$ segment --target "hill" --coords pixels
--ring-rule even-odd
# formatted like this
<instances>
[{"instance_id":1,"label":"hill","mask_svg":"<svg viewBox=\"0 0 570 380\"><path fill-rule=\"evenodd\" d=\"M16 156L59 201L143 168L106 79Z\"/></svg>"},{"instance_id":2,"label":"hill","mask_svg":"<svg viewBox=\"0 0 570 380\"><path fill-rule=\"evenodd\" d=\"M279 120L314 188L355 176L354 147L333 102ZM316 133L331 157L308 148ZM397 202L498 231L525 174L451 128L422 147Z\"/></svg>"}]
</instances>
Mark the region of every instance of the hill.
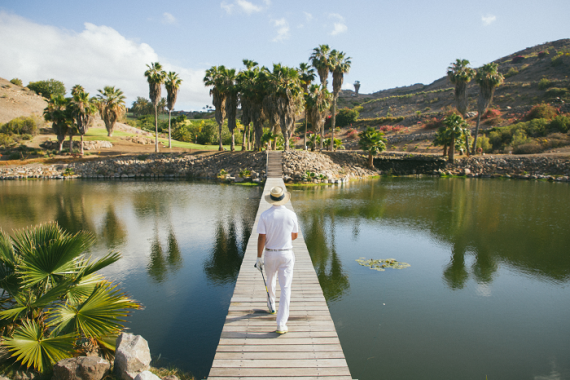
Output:
<instances>
[{"instance_id":1,"label":"hill","mask_svg":"<svg viewBox=\"0 0 570 380\"><path fill-rule=\"evenodd\" d=\"M25 87L20 86L10 83L7 79L0 78L0 125L20 116L30 116L35 115L41 117L48 102L43 97L38 95L34 92Z\"/></svg>"}]
</instances>

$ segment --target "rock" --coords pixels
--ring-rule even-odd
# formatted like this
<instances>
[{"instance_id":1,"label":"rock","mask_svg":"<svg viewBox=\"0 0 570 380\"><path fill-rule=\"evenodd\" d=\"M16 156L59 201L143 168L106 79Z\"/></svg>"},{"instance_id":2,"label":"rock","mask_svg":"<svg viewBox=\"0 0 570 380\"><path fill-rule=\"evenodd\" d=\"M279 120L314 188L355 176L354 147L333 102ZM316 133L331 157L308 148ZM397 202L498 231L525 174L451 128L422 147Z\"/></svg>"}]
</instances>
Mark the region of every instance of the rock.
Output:
<instances>
[{"instance_id":1,"label":"rock","mask_svg":"<svg viewBox=\"0 0 570 380\"><path fill-rule=\"evenodd\" d=\"M157 376L151 372L147 370L146 370L142 372L135 377L135 380L161 380L160 377Z\"/></svg>"},{"instance_id":2,"label":"rock","mask_svg":"<svg viewBox=\"0 0 570 380\"><path fill-rule=\"evenodd\" d=\"M169 375L165 377L161 380L179 380L179 378L175 375Z\"/></svg>"},{"instance_id":3,"label":"rock","mask_svg":"<svg viewBox=\"0 0 570 380\"><path fill-rule=\"evenodd\" d=\"M466 168L465 170L464 168L464 174L467 175L471 174L471 170Z\"/></svg>"},{"instance_id":4,"label":"rock","mask_svg":"<svg viewBox=\"0 0 570 380\"><path fill-rule=\"evenodd\" d=\"M116 345L115 362L115 371L119 377L124 380L132 380L140 373L149 369L151 360L150 352L147 341L141 336L128 333L122 333L117 339Z\"/></svg>"},{"instance_id":5,"label":"rock","mask_svg":"<svg viewBox=\"0 0 570 380\"><path fill-rule=\"evenodd\" d=\"M106 360L102 358L94 356L83 356L81 357L77 357L65 359L58 362L53 368L53 380L100 380L106 375L110 368L110 363Z\"/></svg>"}]
</instances>

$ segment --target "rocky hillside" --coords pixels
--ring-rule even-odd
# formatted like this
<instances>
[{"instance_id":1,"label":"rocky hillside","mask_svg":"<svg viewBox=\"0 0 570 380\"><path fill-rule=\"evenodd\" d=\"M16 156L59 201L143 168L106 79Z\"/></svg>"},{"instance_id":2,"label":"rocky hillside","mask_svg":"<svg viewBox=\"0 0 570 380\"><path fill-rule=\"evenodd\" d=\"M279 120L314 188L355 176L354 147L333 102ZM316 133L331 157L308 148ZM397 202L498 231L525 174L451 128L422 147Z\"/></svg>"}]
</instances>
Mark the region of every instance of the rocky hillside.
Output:
<instances>
[{"instance_id":1,"label":"rocky hillside","mask_svg":"<svg viewBox=\"0 0 570 380\"><path fill-rule=\"evenodd\" d=\"M500 72L506 77L505 83L496 90L493 104L503 110L511 110L516 111L517 107L527 107L542 102L566 101L570 103L570 39L563 39L528 48L495 60L499 65ZM404 116L403 125L411 125L454 108L453 86L445 75L428 85L418 84L379 91L372 94L363 94L356 97L353 92L348 90L342 91L339 102L339 107L349 107L362 106L360 118L377 118L389 116ZM473 81L468 88L469 109L475 111L479 88ZM442 67L442 73L446 72L446 67Z\"/></svg>"},{"instance_id":2,"label":"rocky hillside","mask_svg":"<svg viewBox=\"0 0 570 380\"><path fill-rule=\"evenodd\" d=\"M36 115L41 118L44 109L48 102L42 97L27 88L16 85L3 78L0 78L0 125L20 116L29 116Z\"/></svg>"}]
</instances>

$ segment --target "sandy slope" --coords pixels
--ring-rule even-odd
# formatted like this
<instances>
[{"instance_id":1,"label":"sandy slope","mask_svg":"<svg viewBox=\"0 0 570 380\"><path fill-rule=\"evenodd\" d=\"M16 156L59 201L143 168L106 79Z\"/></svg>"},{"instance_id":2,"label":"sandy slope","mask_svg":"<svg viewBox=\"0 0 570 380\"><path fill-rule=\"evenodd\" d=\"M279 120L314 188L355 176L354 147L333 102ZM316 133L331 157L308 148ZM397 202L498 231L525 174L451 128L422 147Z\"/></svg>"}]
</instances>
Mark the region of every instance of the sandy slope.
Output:
<instances>
[{"instance_id":1,"label":"sandy slope","mask_svg":"<svg viewBox=\"0 0 570 380\"><path fill-rule=\"evenodd\" d=\"M47 102L44 98L25 88L12 84L7 79L0 78L0 124L6 123L14 118L21 116L30 116L34 114L41 118L43 111L47 104Z\"/></svg>"}]
</instances>

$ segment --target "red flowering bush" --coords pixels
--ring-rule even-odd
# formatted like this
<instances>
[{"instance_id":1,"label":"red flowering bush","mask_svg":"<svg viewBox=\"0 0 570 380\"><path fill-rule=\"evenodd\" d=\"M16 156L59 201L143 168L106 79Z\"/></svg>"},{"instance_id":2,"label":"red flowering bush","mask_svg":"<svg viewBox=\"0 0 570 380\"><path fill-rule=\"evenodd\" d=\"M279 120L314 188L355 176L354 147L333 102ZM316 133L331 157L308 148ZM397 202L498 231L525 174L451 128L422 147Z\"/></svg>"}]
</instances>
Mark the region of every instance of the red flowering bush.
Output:
<instances>
[{"instance_id":1,"label":"red flowering bush","mask_svg":"<svg viewBox=\"0 0 570 380\"><path fill-rule=\"evenodd\" d=\"M488 109L482 116L482 118L483 120L496 118L501 116L502 114L500 110L496 109Z\"/></svg>"},{"instance_id":2,"label":"red flowering bush","mask_svg":"<svg viewBox=\"0 0 570 380\"><path fill-rule=\"evenodd\" d=\"M514 63L514 64L522 62L525 58L525 57L521 55L518 55L512 58L512 63Z\"/></svg>"},{"instance_id":3,"label":"red flowering bush","mask_svg":"<svg viewBox=\"0 0 570 380\"><path fill-rule=\"evenodd\" d=\"M427 129L437 129L443 126L443 120L439 119L438 119L434 117L435 118L433 118L429 120L424 124L424 128Z\"/></svg>"},{"instance_id":4,"label":"red flowering bush","mask_svg":"<svg viewBox=\"0 0 570 380\"><path fill-rule=\"evenodd\" d=\"M538 58L543 58L547 56L548 54L548 53L544 51L540 51L538 54Z\"/></svg>"}]
</instances>

